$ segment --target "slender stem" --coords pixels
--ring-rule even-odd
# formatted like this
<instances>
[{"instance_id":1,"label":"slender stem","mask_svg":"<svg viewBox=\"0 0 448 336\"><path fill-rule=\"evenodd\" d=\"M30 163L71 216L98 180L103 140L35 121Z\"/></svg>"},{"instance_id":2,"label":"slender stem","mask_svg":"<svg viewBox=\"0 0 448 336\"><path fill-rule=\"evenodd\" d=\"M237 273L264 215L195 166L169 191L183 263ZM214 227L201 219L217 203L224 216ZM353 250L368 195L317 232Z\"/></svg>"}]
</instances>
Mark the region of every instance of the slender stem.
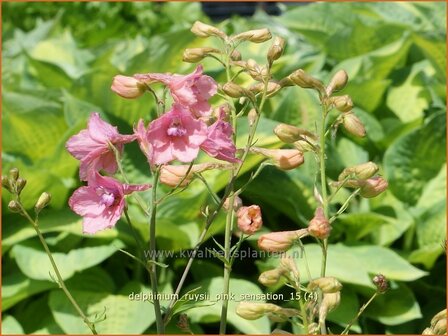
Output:
<instances>
[{"instance_id":1,"label":"slender stem","mask_svg":"<svg viewBox=\"0 0 448 336\"><path fill-rule=\"evenodd\" d=\"M357 320L368 306L376 297L378 294L378 292L375 292L372 296L360 309L357 314L350 322L346 327L341 334L341 335L346 334L348 334L350 328Z\"/></svg>"},{"instance_id":2,"label":"slender stem","mask_svg":"<svg viewBox=\"0 0 448 336\"><path fill-rule=\"evenodd\" d=\"M89 321L89 320L80 307L67 288L49 248L38 226L37 219L33 220L26 210L22 206L21 202L18 202L21 212L27 219L32 225L35 230L38 237L49 259L57 278L59 287L61 288L75 309L89 329L91 330L92 334L96 335L97 333L95 328L95 324Z\"/></svg>"},{"instance_id":3,"label":"slender stem","mask_svg":"<svg viewBox=\"0 0 448 336\"><path fill-rule=\"evenodd\" d=\"M302 297L300 297L299 302L303 325L305 330L305 334L308 335L309 335L309 328L308 319L304 302L303 301ZM299 288L299 292L300 294L300 290Z\"/></svg>"},{"instance_id":4,"label":"slender stem","mask_svg":"<svg viewBox=\"0 0 448 336\"><path fill-rule=\"evenodd\" d=\"M319 155L320 171L321 187L322 205L324 212L325 217L328 218L328 211L327 188L326 180L325 145L326 117L328 112L327 107L325 103L322 104L323 107L321 124L320 131L320 150ZM321 277L325 276L326 269L327 255L328 240L324 239L321 245L323 254L322 258L321 271Z\"/></svg>"},{"instance_id":5,"label":"slender stem","mask_svg":"<svg viewBox=\"0 0 448 336\"><path fill-rule=\"evenodd\" d=\"M360 189L361 188L358 188L350 195L341 207L334 216L331 217L329 221L331 223L340 215L346 210L349 204L353 197L354 197L359 193Z\"/></svg>"},{"instance_id":6,"label":"slender stem","mask_svg":"<svg viewBox=\"0 0 448 336\"><path fill-rule=\"evenodd\" d=\"M157 167L153 175L153 179L152 194L150 212L149 233L150 237L149 244L150 254L152 263L148 266L148 270L150 275L150 279L152 291L154 299L153 300L156 318L157 334L164 334L164 325L161 312L160 306L160 302L158 296L157 274L156 255L156 223L157 201L156 203L158 181L159 177L160 169L161 168Z\"/></svg>"}]
</instances>

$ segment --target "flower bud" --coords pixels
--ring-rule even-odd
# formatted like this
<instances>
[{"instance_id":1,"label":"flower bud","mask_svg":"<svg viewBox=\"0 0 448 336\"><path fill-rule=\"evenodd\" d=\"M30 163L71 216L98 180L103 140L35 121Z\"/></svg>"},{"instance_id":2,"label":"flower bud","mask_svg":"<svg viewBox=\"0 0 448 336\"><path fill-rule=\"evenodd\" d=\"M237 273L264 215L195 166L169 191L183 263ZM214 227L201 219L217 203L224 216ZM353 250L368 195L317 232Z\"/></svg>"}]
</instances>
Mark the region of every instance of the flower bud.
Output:
<instances>
[{"instance_id":1,"label":"flower bud","mask_svg":"<svg viewBox=\"0 0 448 336\"><path fill-rule=\"evenodd\" d=\"M241 207L237 212L237 220L238 226L241 231L246 234L251 235L258 231L262 225L262 219L260 207L257 205L252 205L247 207L245 206Z\"/></svg>"},{"instance_id":2,"label":"flower bud","mask_svg":"<svg viewBox=\"0 0 448 336\"><path fill-rule=\"evenodd\" d=\"M293 143L294 147L298 150L303 153L308 152L318 152L319 148L319 146L318 145L314 143L314 141L306 136L305 137L304 135L303 140L299 140Z\"/></svg>"},{"instance_id":3,"label":"flower bud","mask_svg":"<svg viewBox=\"0 0 448 336\"><path fill-rule=\"evenodd\" d=\"M307 74L304 70L300 69L294 72L290 75L287 77L290 78L293 83L303 88L312 88L317 90L321 92L324 92L324 87L323 83L319 80Z\"/></svg>"},{"instance_id":4,"label":"flower bud","mask_svg":"<svg viewBox=\"0 0 448 336\"><path fill-rule=\"evenodd\" d=\"M306 130L296 127L292 125L282 123L282 124L277 125L274 129L274 133L276 134L279 139L285 143L293 143L306 137L310 137L314 139L316 139L317 138L315 134Z\"/></svg>"},{"instance_id":5,"label":"flower bud","mask_svg":"<svg viewBox=\"0 0 448 336\"><path fill-rule=\"evenodd\" d=\"M43 192L40 196L35 205L35 211L38 212L42 210L44 208L50 203L51 199L51 194L47 192Z\"/></svg>"},{"instance_id":6,"label":"flower bud","mask_svg":"<svg viewBox=\"0 0 448 336\"><path fill-rule=\"evenodd\" d=\"M329 312L335 309L339 306L341 298L340 297L340 293L338 290L337 292L331 293L324 293L321 304L320 303L319 314L319 324L323 324L327 316L328 312Z\"/></svg>"},{"instance_id":7,"label":"flower bud","mask_svg":"<svg viewBox=\"0 0 448 336\"><path fill-rule=\"evenodd\" d=\"M273 81L269 81L267 85L267 97L271 97L275 95L282 87L277 82ZM250 91L255 94L262 92L263 92L265 88L265 84L261 82L257 82L259 83L256 83L250 87Z\"/></svg>"},{"instance_id":8,"label":"flower bud","mask_svg":"<svg viewBox=\"0 0 448 336\"><path fill-rule=\"evenodd\" d=\"M13 200L11 200L8 205L9 210L12 212L16 213L20 213L22 211L21 207L17 201Z\"/></svg>"},{"instance_id":9,"label":"flower bud","mask_svg":"<svg viewBox=\"0 0 448 336\"><path fill-rule=\"evenodd\" d=\"M284 322L288 320L289 318L300 315L300 313L297 309L289 308L281 308L280 310L273 312L272 312L268 314L268 318L273 322Z\"/></svg>"},{"instance_id":10,"label":"flower bud","mask_svg":"<svg viewBox=\"0 0 448 336\"><path fill-rule=\"evenodd\" d=\"M13 168L9 170L9 177L12 182L15 182L19 177L19 169L17 168Z\"/></svg>"},{"instance_id":11,"label":"flower bud","mask_svg":"<svg viewBox=\"0 0 448 336\"><path fill-rule=\"evenodd\" d=\"M145 85L137 79L133 77L118 75L114 77L111 89L113 91L120 96L124 98L131 99L136 98L142 95L146 90Z\"/></svg>"},{"instance_id":12,"label":"flower bud","mask_svg":"<svg viewBox=\"0 0 448 336\"><path fill-rule=\"evenodd\" d=\"M289 276L287 277L291 278L291 276L293 281L300 282L300 274L297 268L296 264L293 259L285 254L283 254L280 263L280 268L284 270Z\"/></svg>"},{"instance_id":13,"label":"flower bud","mask_svg":"<svg viewBox=\"0 0 448 336\"><path fill-rule=\"evenodd\" d=\"M233 205L233 209L235 212L242 207L242 201L240 197L236 196L235 195ZM223 205L223 209L226 211L229 211L230 209L230 197L227 197Z\"/></svg>"},{"instance_id":14,"label":"flower bud","mask_svg":"<svg viewBox=\"0 0 448 336\"><path fill-rule=\"evenodd\" d=\"M257 120L258 115L255 109L251 109L248 114L248 116L249 126L251 127L255 124L256 118Z\"/></svg>"},{"instance_id":15,"label":"flower bud","mask_svg":"<svg viewBox=\"0 0 448 336\"><path fill-rule=\"evenodd\" d=\"M334 293L339 291L342 289L342 285L336 278L332 277L323 277L312 280L309 284L308 287L311 291L317 288L320 288L323 293Z\"/></svg>"},{"instance_id":16,"label":"flower bud","mask_svg":"<svg viewBox=\"0 0 448 336\"><path fill-rule=\"evenodd\" d=\"M273 43L269 49L268 51L267 58L269 63L273 63L276 60L281 57L282 54L285 47L286 41L282 37L276 36L274 39Z\"/></svg>"},{"instance_id":17,"label":"flower bud","mask_svg":"<svg viewBox=\"0 0 448 336\"><path fill-rule=\"evenodd\" d=\"M246 63L246 69L251 77L256 80L259 81L263 82L267 79L269 78L269 72L266 66L262 66L256 63L253 59L249 59Z\"/></svg>"},{"instance_id":18,"label":"flower bud","mask_svg":"<svg viewBox=\"0 0 448 336\"><path fill-rule=\"evenodd\" d=\"M432 329L435 335L446 335L447 333L447 323L446 314L445 312L445 317L437 322Z\"/></svg>"},{"instance_id":19,"label":"flower bud","mask_svg":"<svg viewBox=\"0 0 448 336\"><path fill-rule=\"evenodd\" d=\"M269 149L254 147L250 150L254 153L260 154L272 160L275 165L279 168L283 170L290 170L299 167L304 161L303 153L295 149Z\"/></svg>"},{"instance_id":20,"label":"flower bud","mask_svg":"<svg viewBox=\"0 0 448 336\"><path fill-rule=\"evenodd\" d=\"M280 268L274 268L276 269L269 270L264 272L259 275L258 281L262 284L268 287L271 286L278 284L283 274L283 270Z\"/></svg>"},{"instance_id":21,"label":"flower bud","mask_svg":"<svg viewBox=\"0 0 448 336\"><path fill-rule=\"evenodd\" d=\"M360 164L352 167L348 167L344 169L338 178L339 181L343 181L344 179L348 177L352 177L358 179L367 179L375 175L377 172L379 168L378 167L375 163L371 162L367 162L367 163Z\"/></svg>"},{"instance_id":22,"label":"flower bud","mask_svg":"<svg viewBox=\"0 0 448 336\"><path fill-rule=\"evenodd\" d=\"M235 50L237 49L233 50L230 56L231 60L234 61L241 61L242 57L241 53L237 50Z\"/></svg>"},{"instance_id":23,"label":"flower bud","mask_svg":"<svg viewBox=\"0 0 448 336\"><path fill-rule=\"evenodd\" d=\"M180 314L179 315L178 320L176 324L177 327L184 332L188 333L192 332L190 330L190 325L189 323L187 314L183 313L182 313Z\"/></svg>"},{"instance_id":24,"label":"flower bud","mask_svg":"<svg viewBox=\"0 0 448 336\"><path fill-rule=\"evenodd\" d=\"M287 231L273 232L260 236L258 240L258 245L260 249L265 250L271 252L283 252L288 250L296 240L304 237L308 235L308 229L301 229L294 231Z\"/></svg>"},{"instance_id":25,"label":"flower bud","mask_svg":"<svg viewBox=\"0 0 448 336\"><path fill-rule=\"evenodd\" d=\"M23 189L25 186L27 181L25 179L19 178L18 178L16 182L16 189L18 194L20 194Z\"/></svg>"},{"instance_id":26,"label":"flower bud","mask_svg":"<svg viewBox=\"0 0 448 336\"><path fill-rule=\"evenodd\" d=\"M250 320L254 320L258 319L262 317L267 313L278 311L282 308L278 306L273 304L268 303L250 302L243 302L245 301L239 303L236 309L236 314L245 319Z\"/></svg>"},{"instance_id":27,"label":"flower bud","mask_svg":"<svg viewBox=\"0 0 448 336\"><path fill-rule=\"evenodd\" d=\"M319 239L325 239L329 237L332 228L327 218L325 217L323 209L320 207L316 209L315 214L313 218L309 223L308 226L308 230L310 235Z\"/></svg>"},{"instance_id":28,"label":"flower bud","mask_svg":"<svg viewBox=\"0 0 448 336\"><path fill-rule=\"evenodd\" d=\"M205 37L216 36L222 38L220 39L224 39L226 38L226 34L217 28L213 26L203 23L199 21L196 21L193 25L191 29L191 32L197 36L207 38Z\"/></svg>"},{"instance_id":29,"label":"flower bud","mask_svg":"<svg viewBox=\"0 0 448 336\"><path fill-rule=\"evenodd\" d=\"M184 53L183 54L183 60L184 62L195 63L200 61L210 54L213 53L220 53L219 49L207 47L202 47L204 48L191 48L185 49Z\"/></svg>"},{"instance_id":30,"label":"flower bud","mask_svg":"<svg viewBox=\"0 0 448 336\"><path fill-rule=\"evenodd\" d=\"M385 293L388 289L389 287L388 282L385 276L381 274L378 274L373 277L372 281L376 287L379 294L381 294Z\"/></svg>"},{"instance_id":31,"label":"flower bud","mask_svg":"<svg viewBox=\"0 0 448 336\"><path fill-rule=\"evenodd\" d=\"M291 79L289 76L287 77L286 77L280 80L279 84L280 84L282 88L284 87L288 87L296 85L295 84Z\"/></svg>"},{"instance_id":32,"label":"flower bud","mask_svg":"<svg viewBox=\"0 0 448 336\"><path fill-rule=\"evenodd\" d=\"M247 96L248 92L245 88L242 87L235 83L231 82L227 82L222 88L223 91L229 96L233 98L238 98Z\"/></svg>"},{"instance_id":33,"label":"flower bud","mask_svg":"<svg viewBox=\"0 0 448 336\"><path fill-rule=\"evenodd\" d=\"M342 112L347 112L352 110L353 106L353 102L349 95L342 95L344 96L340 96L332 97L330 100L331 102L336 109Z\"/></svg>"},{"instance_id":34,"label":"flower bud","mask_svg":"<svg viewBox=\"0 0 448 336\"><path fill-rule=\"evenodd\" d=\"M326 89L326 92L328 96L335 92L342 90L346 85L348 80L348 76L346 72L343 70L339 70L332 78Z\"/></svg>"},{"instance_id":35,"label":"flower bud","mask_svg":"<svg viewBox=\"0 0 448 336\"><path fill-rule=\"evenodd\" d=\"M375 197L387 189L388 185L388 183L384 178L377 176L362 181L362 187L361 185L360 195L363 197L367 198L371 198Z\"/></svg>"},{"instance_id":36,"label":"flower bud","mask_svg":"<svg viewBox=\"0 0 448 336\"><path fill-rule=\"evenodd\" d=\"M250 30L236 35L232 37L232 40L237 41L248 41L256 43L261 43L266 41L272 38L272 36L270 32L267 28L261 28L263 29Z\"/></svg>"},{"instance_id":37,"label":"flower bud","mask_svg":"<svg viewBox=\"0 0 448 336\"><path fill-rule=\"evenodd\" d=\"M362 122L354 113L350 111L343 114L343 125L346 130L351 134L356 136L363 137L366 135L366 131L364 126Z\"/></svg>"},{"instance_id":38,"label":"flower bud","mask_svg":"<svg viewBox=\"0 0 448 336\"><path fill-rule=\"evenodd\" d=\"M9 177L5 176L1 176L2 186L8 190L10 192L12 192L11 185L10 186L10 181Z\"/></svg>"},{"instance_id":39,"label":"flower bud","mask_svg":"<svg viewBox=\"0 0 448 336\"><path fill-rule=\"evenodd\" d=\"M217 163L204 163L192 165L191 170L189 165L162 165L160 172L160 182L171 187L179 186L183 187L189 184L193 178L195 173L200 173L204 171L218 168L225 169L225 165ZM188 177L186 175L188 171Z\"/></svg>"}]
</instances>

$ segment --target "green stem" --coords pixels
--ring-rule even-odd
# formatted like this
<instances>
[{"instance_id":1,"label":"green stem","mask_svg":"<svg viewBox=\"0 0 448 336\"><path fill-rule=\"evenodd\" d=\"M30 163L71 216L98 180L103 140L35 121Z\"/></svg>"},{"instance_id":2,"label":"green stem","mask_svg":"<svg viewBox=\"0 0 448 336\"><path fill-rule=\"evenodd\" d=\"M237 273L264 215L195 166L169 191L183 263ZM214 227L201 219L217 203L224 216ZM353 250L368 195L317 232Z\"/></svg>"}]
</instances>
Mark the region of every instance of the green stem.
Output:
<instances>
[{"instance_id":1,"label":"green stem","mask_svg":"<svg viewBox=\"0 0 448 336\"><path fill-rule=\"evenodd\" d=\"M26 210L23 207L20 201L16 202L19 204L21 212L27 219L32 225L35 230L38 237L49 259L57 278L59 287L61 288L69 300L88 328L91 330L92 334L97 335L95 324L89 321L89 320L80 307L67 288L63 279L56 264L49 248L38 226L37 219L33 220Z\"/></svg>"},{"instance_id":2,"label":"green stem","mask_svg":"<svg viewBox=\"0 0 448 336\"><path fill-rule=\"evenodd\" d=\"M308 319L304 302L303 301L301 296L299 302L301 314L302 316L302 320L305 331L305 335L308 335L309 333L309 328Z\"/></svg>"},{"instance_id":3,"label":"green stem","mask_svg":"<svg viewBox=\"0 0 448 336\"><path fill-rule=\"evenodd\" d=\"M327 191L326 176L325 153L325 140L326 126L327 108L326 104L323 104L323 110L320 131L320 149L319 156L320 170L321 188L322 204L325 217L328 218L328 212ZM324 277L326 272L327 252L328 243L328 239L324 239L321 246L323 255L322 257L321 270L321 277Z\"/></svg>"},{"instance_id":4,"label":"green stem","mask_svg":"<svg viewBox=\"0 0 448 336\"><path fill-rule=\"evenodd\" d=\"M164 325L161 312L160 306L160 302L158 296L157 272L156 257L155 253L156 251L156 223L157 201L156 203L158 181L159 177L160 169L161 168L157 167L153 175L153 180L152 193L150 213L149 232L150 237L149 245L151 260L152 261L148 268L153 296L154 309L156 317L157 334L164 334Z\"/></svg>"},{"instance_id":5,"label":"green stem","mask_svg":"<svg viewBox=\"0 0 448 336\"><path fill-rule=\"evenodd\" d=\"M353 197L354 197L359 193L360 189L361 188L358 188L350 195L341 207L334 216L331 217L329 221L331 223L340 215L346 210L349 204Z\"/></svg>"},{"instance_id":6,"label":"green stem","mask_svg":"<svg viewBox=\"0 0 448 336\"><path fill-rule=\"evenodd\" d=\"M341 335L348 334L350 328L358 319L371 302L373 301L378 294L378 292L375 292L372 296L360 309L357 314L350 322L346 327L341 334Z\"/></svg>"}]
</instances>

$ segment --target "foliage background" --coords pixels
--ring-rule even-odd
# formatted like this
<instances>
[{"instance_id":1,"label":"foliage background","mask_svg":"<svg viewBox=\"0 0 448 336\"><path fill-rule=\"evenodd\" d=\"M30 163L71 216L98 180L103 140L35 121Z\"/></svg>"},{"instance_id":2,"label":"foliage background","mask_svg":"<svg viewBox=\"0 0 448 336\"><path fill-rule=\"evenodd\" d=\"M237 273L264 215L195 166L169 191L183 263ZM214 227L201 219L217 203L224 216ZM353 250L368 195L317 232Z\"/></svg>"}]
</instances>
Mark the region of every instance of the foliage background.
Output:
<instances>
[{"instance_id":1,"label":"foliage background","mask_svg":"<svg viewBox=\"0 0 448 336\"><path fill-rule=\"evenodd\" d=\"M367 333L421 333L435 313L446 307L445 215L446 167L446 90L446 3L395 3L324 3L287 7L279 17L270 17L260 11L249 19L235 17L220 23L231 33L265 26L288 40L286 53L274 67L279 79L300 67L326 81L338 68L346 69L352 81L343 92L353 97L356 113L367 126L367 138L359 140L345 134L330 142L329 174L332 179L346 166L372 160L379 164L391 187L386 193L372 200L356 200L348 212L335 222L330 247L328 274L336 276L344 283L341 306L329 316L331 330L338 333L373 291L369 278L379 271L392 280L392 290L373 303L352 331ZM154 333L152 305L147 302L128 301L127 294L147 290L148 281L138 266L117 249L122 248L135 253L135 244L126 225L120 222L115 229L93 236L82 236L80 219L67 208L67 198L78 185L78 163L65 152L64 142L83 127L90 111L99 111L123 133L132 132L132 124L141 116L148 121L155 108L149 96L129 102L115 95L109 89L113 75L143 72L188 72L194 67L181 61L182 49L205 44L188 31L196 19L207 21L198 3L93 3L2 3L3 44L2 63L2 164L4 172L16 165L28 182L22 199L29 209L43 190L53 193L52 207L42 213L40 224L74 295L91 314L100 314L106 306L107 319L97 325L100 333ZM23 219L7 211L9 194L2 194L2 333L83 333L87 331L49 275L47 260L31 228ZM266 231L302 228L311 217L315 204L312 193L313 177L313 158L308 156L306 165L289 173L267 168L244 193L244 202L261 204ZM210 200L201 184L195 183L184 193L162 204L157 230L158 247L175 251L193 247L203 224L199 209ZM261 145L280 147L271 131L278 121L313 128L318 106L314 93L299 89L284 91L268 103L259 134ZM257 284L257 275L274 261L246 259L238 261L232 274L233 292L256 293L273 291ZM222 270L219 260L196 260L187 287L220 293ZM194 331L198 333L216 332L220 306L216 305L188 310ZM230 332L269 333L274 327L265 319L246 321L237 316L230 305ZM126 153L125 166L134 181L141 182L149 178L148 168L136 146L130 145ZM171 292L187 260L169 258L162 261L171 265L161 273L164 292ZM308 257L316 274L320 260L318 246L306 240ZM143 240L148 238L145 220L131 203L131 211ZM243 46L243 56L263 61L262 51L266 46ZM225 77L215 63L206 61L205 70L220 80ZM244 183L257 161L251 159L238 183ZM218 193L225 184L223 176L211 173ZM213 229L215 239L222 240L222 222L220 218ZM180 333L173 322L167 332ZM244 248L257 248L253 239ZM216 247L210 238L204 246ZM273 288L287 294L288 288ZM344 198L343 192L334 207Z\"/></svg>"}]
</instances>

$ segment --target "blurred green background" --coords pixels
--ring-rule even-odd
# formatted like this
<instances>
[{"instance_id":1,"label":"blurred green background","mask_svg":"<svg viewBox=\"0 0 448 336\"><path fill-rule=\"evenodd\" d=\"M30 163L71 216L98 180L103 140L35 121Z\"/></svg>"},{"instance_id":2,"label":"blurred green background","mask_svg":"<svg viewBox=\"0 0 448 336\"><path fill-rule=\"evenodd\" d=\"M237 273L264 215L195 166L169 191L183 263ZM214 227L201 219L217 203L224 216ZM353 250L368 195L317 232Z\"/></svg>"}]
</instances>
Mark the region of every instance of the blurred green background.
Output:
<instances>
[{"instance_id":1,"label":"blurred green background","mask_svg":"<svg viewBox=\"0 0 448 336\"><path fill-rule=\"evenodd\" d=\"M446 3L383 2L379 3L320 3L304 5L279 5L281 15L271 17L259 9L251 18L234 16L217 24L229 33L264 27L288 40L285 54L273 67L278 80L300 67L323 80L328 80L336 70L345 69L351 79L343 93L351 95L356 107L354 111L366 125L367 137L362 140L341 132L329 142L328 175L335 179L344 167L371 160L378 163L390 186L388 191L374 199L356 199L347 213L335 221L330 243L328 274L338 277L344 284L341 306L329 316L331 332L340 332L374 290L369 278L380 271L391 280L392 290L373 302L351 332L420 334L433 315L446 307L446 261L445 248L446 226L446 107ZM31 209L41 192L48 191L54 196L51 206L42 213L40 224L70 289L81 305L93 316L106 310L107 318L96 327L100 333L155 333L154 316L151 303L128 300L128 293L148 290L147 276L129 257L119 252L120 247L137 254L135 243L126 225L120 221L116 228L94 236L83 236L80 219L68 209L67 199L78 185L78 163L64 149L65 140L85 126L89 112L98 111L124 133L132 133L132 125L141 117L148 121L155 110L150 96L130 101L114 95L109 89L114 75L165 71L183 73L191 71L195 66L181 62L183 48L207 45L211 42L197 38L188 31L195 19L210 22L197 3L92 3L2 3L3 44L2 63L2 171L16 166L28 181L23 197L24 206ZM47 259L31 227L20 216L7 212L9 195L3 191L2 198L2 333L85 333L89 332L50 277ZM312 191L315 167L312 156L306 156L306 165L289 173L267 167L242 195L245 204L259 204L263 211L265 231L295 229L305 226L316 206ZM201 182L194 182L187 191L164 202L158 214L157 241L159 248L178 251L193 247L203 225L202 208L211 202ZM268 102L260 128L258 145L280 146L271 130L280 121L313 129L319 107L314 92L290 87ZM237 262L232 274L231 290L236 293L289 292L288 288L263 288L255 279L274 261L246 259ZM203 291L219 293L222 287L222 266L218 259L195 261L185 289L201 286ZM266 317L252 322L241 319L234 312L234 301L229 308L229 332L267 334L277 326L294 333L300 329L270 323ZM220 310L220 304L187 310L194 333L216 333ZM125 168L134 182L146 182L151 174L135 143L126 148ZM179 258L162 260L170 266L161 271L162 290L168 294L175 287L187 260ZM269 41L262 45L244 45L241 49L244 59L253 58L263 63ZM305 240L312 271L317 276L321 251L314 242ZM131 202L130 211L143 240L149 239L145 219ZM216 63L208 60L204 62L206 73L223 82L225 77ZM218 172L207 175L218 194L225 185L226 177ZM243 184L258 161L252 157L238 183ZM211 229L217 241L222 241L222 217ZM335 210L348 194L344 192L333 203ZM173 320L166 332L180 333ZM242 119L240 140L244 142L246 122ZM255 239L243 247L255 249ZM210 238L204 247L216 247ZM292 307L293 302L273 302Z\"/></svg>"}]
</instances>

